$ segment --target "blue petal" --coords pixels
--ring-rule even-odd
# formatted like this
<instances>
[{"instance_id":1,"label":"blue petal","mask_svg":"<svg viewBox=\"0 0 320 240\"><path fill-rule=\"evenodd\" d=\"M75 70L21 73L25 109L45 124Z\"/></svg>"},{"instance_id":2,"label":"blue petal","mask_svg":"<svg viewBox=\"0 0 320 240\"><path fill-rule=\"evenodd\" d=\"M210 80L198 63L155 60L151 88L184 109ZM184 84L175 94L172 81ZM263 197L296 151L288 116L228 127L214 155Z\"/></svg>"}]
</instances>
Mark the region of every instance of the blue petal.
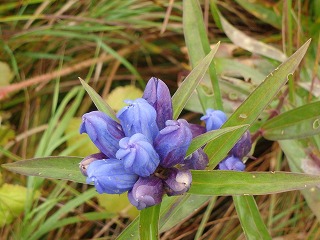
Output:
<instances>
[{"instance_id":1,"label":"blue petal","mask_svg":"<svg viewBox=\"0 0 320 240\"><path fill-rule=\"evenodd\" d=\"M152 142L155 137L159 131L156 121L157 114L155 109L143 98L139 98L133 101L126 101L129 105L120 110L117 115L119 119L122 126L124 132L127 137L131 137L133 135L137 133L141 133L147 137Z\"/></svg>"},{"instance_id":2,"label":"blue petal","mask_svg":"<svg viewBox=\"0 0 320 240\"><path fill-rule=\"evenodd\" d=\"M93 162L88 166L87 173L88 175L87 182L93 182L96 188L99 193L119 194L127 191L131 189L138 178L137 174L129 173L124 169L123 162L117 159L108 159L106 160L98 160Z\"/></svg>"}]
</instances>

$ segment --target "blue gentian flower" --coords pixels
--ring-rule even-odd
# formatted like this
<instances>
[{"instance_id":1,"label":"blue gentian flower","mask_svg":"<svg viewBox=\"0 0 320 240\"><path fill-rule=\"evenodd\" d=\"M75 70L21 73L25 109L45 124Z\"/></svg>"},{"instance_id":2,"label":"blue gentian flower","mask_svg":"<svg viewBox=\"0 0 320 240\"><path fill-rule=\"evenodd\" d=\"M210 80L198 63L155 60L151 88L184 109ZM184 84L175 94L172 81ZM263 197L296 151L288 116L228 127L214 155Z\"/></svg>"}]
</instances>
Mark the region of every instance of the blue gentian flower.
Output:
<instances>
[{"instance_id":1,"label":"blue gentian flower","mask_svg":"<svg viewBox=\"0 0 320 240\"><path fill-rule=\"evenodd\" d=\"M227 118L226 114L222 111L209 108L209 109L206 110L206 115L202 116L200 119L204 121L205 121L207 131L216 130L220 128L224 123L227 119Z\"/></svg>"},{"instance_id":2,"label":"blue gentian flower","mask_svg":"<svg viewBox=\"0 0 320 240\"><path fill-rule=\"evenodd\" d=\"M118 143L124 136L121 125L119 124L104 113L99 111L94 111L87 113L82 116L82 123L80 127L80 133L87 133L91 140L97 147L100 151L110 158L115 158L115 155L119 147Z\"/></svg>"},{"instance_id":3,"label":"blue gentian flower","mask_svg":"<svg viewBox=\"0 0 320 240\"><path fill-rule=\"evenodd\" d=\"M127 191L131 189L138 179L139 176L133 173L127 172L124 167L123 161L116 159L104 159L102 160L98 160L94 161L88 166L87 171L87 183L93 182L98 192L99 193L120 194Z\"/></svg>"},{"instance_id":4,"label":"blue gentian flower","mask_svg":"<svg viewBox=\"0 0 320 240\"><path fill-rule=\"evenodd\" d=\"M205 132L207 128L194 124L190 124L184 119L173 120L173 114L172 103L169 90L162 80L155 78L151 78L147 85L142 98L131 101L126 101L129 105L120 110L117 114L120 124L113 120L104 113L96 111L85 114L80 129L81 133L85 132L99 149L101 153L91 155L83 159L80 164L80 170L87 178L87 183L94 183L95 187L99 193L119 194L127 191L130 202L140 210L161 203L163 194L171 196L182 194L189 190L193 178L189 169L204 169L208 163L208 157L201 148L196 151L186 159L186 152L193 138Z\"/></svg>"},{"instance_id":5,"label":"blue gentian flower","mask_svg":"<svg viewBox=\"0 0 320 240\"><path fill-rule=\"evenodd\" d=\"M170 92L166 84L161 80L157 78L152 77L148 82L145 89L143 96L151 106L153 106L157 113L157 116L156 121L158 126L160 130L164 128L165 126L165 121L173 119L173 114L172 103L171 99Z\"/></svg>"},{"instance_id":6,"label":"blue gentian flower","mask_svg":"<svg viewBox=\"0 0 320 240\"><path fill-rule=\"evenodd\" d=\"M207 167L209 160L207 154L202 150L204 149L200 148L194 152L186 158L184 160L184 168L186 169L203 170Z\"/></svg>"},{"instance_id":7,"label":"blue gentian flower","mask_svg":"<svg viewBox=\"0 0 320 240\"><path fill-rule=\"evenodd\" d=\"M133 101L129 100L125 102L129 105L120 110L117 115L119 119L124 132L127 138L137 133L141 133L145 135L151 142L155 138L159 131L156 121L157 115L156 111L144 98L139 98Z\"/></svg>"},{"instance_id":8,"label":"blue gentian flower","mask_svg":"<svg viewBox=\"0 0 320 240\"><path fill-rule=\"evenodd\" d=\"M229 156L227 157L219 163L219 169L222 170L228 170L239 171L243 171L245 168L245 164L238 158L233 156Z\"/></svg>"},{"instance_id":9,"label":"blue gentian flower","mask_svg":"<svg viewBox=\"0 0 320 240\"><path fill-rule=\"evenodd\" d=\"M251 140L250 132L248 131L246 131L234 146L231 151L231 153L232 155L241 159L249 154L252 145Z\"/></svg>"},{"instance_id":10,"label":"blue gentian flower","mask_svg":"<svg viewBox=\"0 0 320 240\"><path fill-rule=\"evenodd\" d=\"M90 164L94 161L98 160L107 159L107 156L102 153L95 153L97 154L93 154L86 157L79 163L79 166L80 170L84 176L88 176L87 173L87 169Z\"/></svg>"},{"instance_id":11,"label":"blue gentian flower","mask_svg":"<svg viewBox=\"0 0 320 240\"><path fill-rule=\"evenodd\" d=\"M160 165L163 167L168 168L172 167L177 164L182 163L186 154L186 152L191 142L192 138L192 134L187 121L183 119L176 120L178 121L172 120L168 120L166 123L166 127L161 130L156 138L155 137L154 146L160 157Z\"/></svg>"},{"instance_id":12,"label":"blue gentian flower","mask_svg":"<svg viewBox=\"0 0 320 240\"><path fill-rule=\"evenodd\" d=\"M167 179L164 181L165 185L165 189L168 196L171 196L180 195L188 191L191 185L192 180L192 176L190 170L180 170L176 168L169 168L167 172Z\"/></svg>"},{"instance_id":13,"label":"blue gentian flower","mask_svg":"<svg viewBox=\"0 0 320 240\"><path fill-rule=\"evenodd\" d=\"M157 153L150 142L147 137L140 133L136 133L130 137L126 137L120 140L119 143L120 149L116 152L116 157L124 162L124 167L128 172L132 172L140 176L145 177L150 176L156 169L160 162L159 157Z\"/></svg>"},{"instance_id":14,"label":"blue gentian flower","mask_svg":"<svg viewBox=\"0 0 320 240\"><path fill-rule=\"evenodd\" d=\"M162 180L154 176L151 176L146 178L140 177L138 181L134 184L133 188L128 193L128 198L132 205L136 206L138 210L141 210L147 207L149 207L161 203L163 194L164 194L163 184Z\"/></svg>"}]
</instances>

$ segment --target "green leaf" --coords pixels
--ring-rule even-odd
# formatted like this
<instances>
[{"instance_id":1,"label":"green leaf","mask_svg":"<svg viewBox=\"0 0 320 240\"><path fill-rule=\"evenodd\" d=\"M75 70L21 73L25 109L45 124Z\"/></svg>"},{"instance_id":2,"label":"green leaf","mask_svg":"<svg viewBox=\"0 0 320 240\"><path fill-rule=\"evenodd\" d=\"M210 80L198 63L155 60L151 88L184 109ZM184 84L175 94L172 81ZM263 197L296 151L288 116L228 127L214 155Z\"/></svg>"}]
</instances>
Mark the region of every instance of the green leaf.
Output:
<instances>
[{"instance_id":1,"label":"green leaf","mask_svg":"<svg viewBox=\"0 0 320 240\"><path fill-rule=\"evenodd\" d=\"M182 83L181 85L172 97L173 113L173 119L177 119L187 102L191 95L194 91L205 74L219 46L219 42L204 59L194 68L188 76Z\"/></svg>"},{"instance_id":2,"label":"green leaf","mask_svg":"<svg viewBox=\"0 0 320 240\"><path fill-rule=\"evenodd\" d=\"M265 240L268 239L272 239L262 219L255 201L253 197L254 196L233 196L233 198L236 210L243 229L246 237L246 239L261 239Z\"/></svg>"},{"instance_id":3,"label":"green leaf","mask_svg":"<svg viewBox=\"0 0 320 240\"><path fill-rule=\"evenodd\" d=\"M314 102L283 113L265 122L262 126L262 132L264 137L270 140L278 140L298 138L303 138L314 135L320 133L320 101Z\"/></svg>"},{"instance_id":4,"label":"green leaf","mask_svg":"<svg viewBox=\"0 0 320 240\"><path fill-rule=\"evenodd\" d=\"M221 196L226 195L260 195L283 192L314 187L320 184L320 176L297 173L283 172L244 172L226 171L215 170L211 171L192 171L193 181L189 193L193 194L208 195L217 195Z\"/></svg>"},{"instance_id":5,"label":"green leaf","mask_svg":"<svg viewBox=\"0 0 320 240\"><path fill-rule=\"evenodd\" d=\"M237 109L221 128L234 126L242 124L252 124L256 120L263 110L267 107L274 97L280 90L282 86L286 83L288 75L293 73L301 61L307 50L311 40L309 40L290 57L269 75L250 95ZM222 145L217 145L215 141L212 141L206 145L205 150L209 158L211 166L216 166L227 154L241 136L238 131L232 134L228 134L220 144ZM246 129L242 129L244 134Z\"/></svg>"},{"instance_id":6,"label":"green leaf","mask_svg":"<svg viewBox=\"0 0 320 240\"><path fill-rule=\"evenodd\" d=\"M159 204L154 206L146 208L140 211L140 225L139 227L140 239L157 240L158 240L159 235L158 231L159 219L160 208L161 204Z\"/></svg>"},{"instance_id":7,"label":"green leaf","mask_svg":"<svg viewBox=\"0 0 320 240\"><path fill-rule=\"evenodd\" d=\"M0 73L1 71L0 80L0 87L9 85L12 80L14 76L14 74L11 70L8 64L0 61Z\"/></svg>"},{"instance_id":8,"label":"green leaf","mask_svg":"<svg viewBox=\"0 0 320 240\"><path fill-rule=\"evenodd\" d=\"M0 165L10 171L25 175L32 176L36 176L44 178L50 178L68 180L81 183L85 183L85 178L82 174L79 169L79 162L83 159L78 157L46 157L42 158L36 158L27 160L23 160L11 163Z\"/></svg>"},{"instance_id":9,"label":"green leaf","mask_svg":"<svg viewBox=\"0 0 320 240\"><path fill-rule=\"evenodd\" d=\"M26 188L22 186L9 184L5 183L0 188L0 227L10 223L23 212L26 200L27 194L27 190Z\"/></svg>"},{"instance_id":10,"label":"green leaf","mask_svg":"<svg viewBox=\"0 0 320 240\"><path fill-rule=\"evenodd\" d=\"M236 131L241 131L242 134L242 128L248 128L249 125L241 125L239 126L231 127L227 127L227 128L210 131L200 135L194 138L191 143L187 151L186 156L188 156L199 148L205 145L207 142L215 140L215 141L219 141L219 137L223 137L223 135L228 133L232 133Z\"/></svg>"},{"instance_id":11,"label":"green leaf","mask_svg":"<svg viewBox=\"0 0 320 240\"><path fill-rule=\"evenodd\" d=\"M206 31L205 23L203 19L202 10L198 0L183 1L183 27L185 40L191 64L193 68L210 52L210 45ZM203 78L203 82L211 82L214 94L212 99L208 99L212 101L215 100L213 104L206 102L202 101L201 94L202 93L198 92L200 97L199 99L201 102L203 109L211 107L222 110L222 100L217 76L215 68L215 64L212 62L208 70L208 73L205 74Z\"/></svg>"},{"instance_id":12,"label":"green leaf","mask_svg":"<svg viewBox=\"0 0 320 240\"><path fill-rule=\"evenodd\" d=\"M118 122L119 121L116 116L116 115L112 109L101 97L95 90L86 83L83 79L79 78L80 81L83 86L89 95L95 105L99 111L101 111L105 113L113 119Z\"/></svg>"}]
</instances>

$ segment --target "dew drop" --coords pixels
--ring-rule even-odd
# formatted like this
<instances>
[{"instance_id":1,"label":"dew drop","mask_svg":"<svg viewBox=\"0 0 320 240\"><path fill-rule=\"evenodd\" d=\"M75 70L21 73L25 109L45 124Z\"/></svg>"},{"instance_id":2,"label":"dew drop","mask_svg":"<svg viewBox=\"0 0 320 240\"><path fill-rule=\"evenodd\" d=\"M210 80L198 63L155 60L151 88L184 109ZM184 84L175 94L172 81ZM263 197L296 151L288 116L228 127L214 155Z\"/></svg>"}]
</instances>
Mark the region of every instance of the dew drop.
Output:
<instances>
[{"instance_id":1,"label":"dew drop","mask_svg":"<svg viewBox=\"0 0 320 240\"><path fill-rule=\"evenodd\" d=\"M313 126L313 129L318 129L320 126L320 119L319 118L317 119L313 122L312 128Z\"/></svg>"},{"instance_id":2,"label":"dew drop","mask_svg":"<svg viewBox=\"0 0 320 240\"><path fill-rule=\"evenodd\" d=\"M246 114L243 113L239 115L240 118L245 119L248 117Z\"/></svg>"}]
</instances>

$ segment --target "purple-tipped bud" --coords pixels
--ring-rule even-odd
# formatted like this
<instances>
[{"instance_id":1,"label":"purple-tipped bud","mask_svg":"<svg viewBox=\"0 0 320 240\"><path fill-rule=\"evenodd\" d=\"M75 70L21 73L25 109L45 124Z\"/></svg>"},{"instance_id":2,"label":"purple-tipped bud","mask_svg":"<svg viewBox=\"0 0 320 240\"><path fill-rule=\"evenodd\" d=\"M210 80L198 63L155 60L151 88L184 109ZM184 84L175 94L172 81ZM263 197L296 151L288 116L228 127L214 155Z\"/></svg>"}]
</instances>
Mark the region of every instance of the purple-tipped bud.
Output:
<instances>
[{"instance_id":1,"label":"purple-tipped bud","mask_svg":"<svg viewBox=\"0 0 320 240\"><path fill-rule=\"evenodd\" d=\"M150 105L153 106L157 113L157 119L156 119L158 126L160 130L164 128L165 126L165 121L173 119L173 114L172 103L171 99L170 92L166 84L161 80L157 78L153 77L148 81L148 82L144 91L143 98L147 100Z\"/></svg>"},{"instance_id":2,"label":"purple-tipped bud","mask_svg":"<svg viewBox=\"0 0 320 240\"><path fill-rule=\"evenodd\" d=\"M249 154L252 145L251 140L250 132L248 131L246 131L235 145L232 149L231 152L232 155L236 157L241 159Z\"/></svg>"},{"instance_id":3,"label":"purple-tipped bud","mask_svg":"<svg viewBox=\"0 0 320 240\"><path fill-rule=\"evenodd\" d=\"M206 132L206 128L203 126L197 124L193 124L189 123L189 126L192 133L193 138L194 138Z\"/></svg>"},{"instance_id":4,"label":"purple-tipped bud","mask_svg":"<svg viewBox=\"0 0 320 240\"><path fill-rule=\"evenodd\" d=\"M209 108L209 109L206 110L206 115L202 116L200 119L205 121L207 131L216 130L220 128L224 123L227 119L227 117L225 113L219 110L214 110Z\"/></svg>"},{"instance_id":5,"label":"purple-tipped bud","mask_svg":"<svg viewBox=\"0 0 320 240\"><path fill-rule=\"evenodd\" d=\"M161 203L163 194L164 193L162 180L154 176L151 176L146 178L140 177L133 187L128 193L128 198L132 205L136 206L138 210L141 210L148 207L156 205Z\"/></svg>"},{"instance_id":6,"label":"purple-tipped bud","mask_svg":"<svg viewBox=\"0 0 320 240\"><path fill-rule=\"evenodd\" d=\"M145 177L150 176L156 169L160 162L159 157L152 145L147 138L147 137L140 133L137 133L130 137L126 137L120 140L119 144L120 148L117 152L116 155L117 158L123 161L124 167L128 172L132 172L140 176Z\"/></svg>"},{"instance_id":7,"label":"purple-tipped bud","mask_svg":"<svg viewBox=\"0 0 320 240\"><path fill-rule=\"evenodd\" d=\"M187 121L183 119L176 120L178 121L172 120L168 120L166 123L166 127L160 131L154 142L154 146L156 150L160 157L160 165L163 167L168 168L183 162L187 150L191 142L192 138L192 134Z\"/></svg>"},{"instance_id":8,"label":"purple-tipped bud","mask_svg":"<svg viewBox=\"0 0 320 240\"><path fill-rule=\"evenodd\" d=\"M149 140L153 141L153 140L158 133L159 132L156 120L157 115L156 111L144 98L139 98L133 101L127 99L126 103L130 105L123 108L118 112L117 116L120 120L123 130L126 136L129 137L137 133L141 133L146 136Z\"/></svg>"},{"instance_id":9,"label":"purple-tipped bud","mask_svg":"<svg viewBox=\"0 0 320 240\"><path fill-rule=\"evenodd\" d=\"M125 136L122 130L121 125L116 122L103 112L97 111L93 111L88 113L87 113L82 116L82 123L80 127L80 133L87 133L91 140L97 147L97 148L109 158L115 158L115 154L119 147L118 144L119 140Z\"/></svg>"},{"instance_id":10,"label":"purple-tipped bud","mask_svg":"<svg viewBox=\"0 0 320 240\"><path fill-rule=\"evenodd\" d=\"M168 169L168 176L167 180L163 181L165 182L165 190L168 196L171 196L180 195L188 191L191 185L192 180L192 176L190 170L179 170L175 168L170 168L172 169Z\"/></svg>"},{"instance_id":11,"label":"purple-tipped bud","mask_svg":"<svg viewBox=\"0 0 320 240\"><path fill-rule=\"evenodd\" d=\"M209 160L207 154L202 150L204 149L200 148L194 152L184 160L184 168L186 169L203 170L207 167Z\"/></svg>"},{"instance_id":12,"label":"purple-tipped bud","mask_svg":"<svg viewBox=\"0 0 320 240\"><path fill-rule=\"evenodd\" d=\"M99 194L105 193L112 194L120 194L129 190L130 190L138 179L138 175L132 173L128 173L124 168L122 161L117 159L108 159L106 160L98 160L93 162L88 166L87 171L88 176L86 181L89 183L93 182Z\"/></svg>"},{"instance_id":13,"label":"purple-tipped bud","mask_svg":"<svg viewBox=\"0 0 320 240\"><path fill-rule=\"evenodd\" d=\"M107 159L107 157L102 153L95 153L97 154L93 154L86 157L79 163L79 166L80 170L84 176L88 176L87 173L87 169L88 167L93 161Z\"/></svg>"},{"instance_id":14,"label":"purple-tipped bud","mask_svg":"<svg viewBox=\"0 0 320 240\"><path fill-rule=\"evenodd\" d=\"M226 170L243 171L245 168L245 164L238 158L233 156L229 156L223 160L219 163L219 169L222 170Z\"/></svg>"}]
</instances>

